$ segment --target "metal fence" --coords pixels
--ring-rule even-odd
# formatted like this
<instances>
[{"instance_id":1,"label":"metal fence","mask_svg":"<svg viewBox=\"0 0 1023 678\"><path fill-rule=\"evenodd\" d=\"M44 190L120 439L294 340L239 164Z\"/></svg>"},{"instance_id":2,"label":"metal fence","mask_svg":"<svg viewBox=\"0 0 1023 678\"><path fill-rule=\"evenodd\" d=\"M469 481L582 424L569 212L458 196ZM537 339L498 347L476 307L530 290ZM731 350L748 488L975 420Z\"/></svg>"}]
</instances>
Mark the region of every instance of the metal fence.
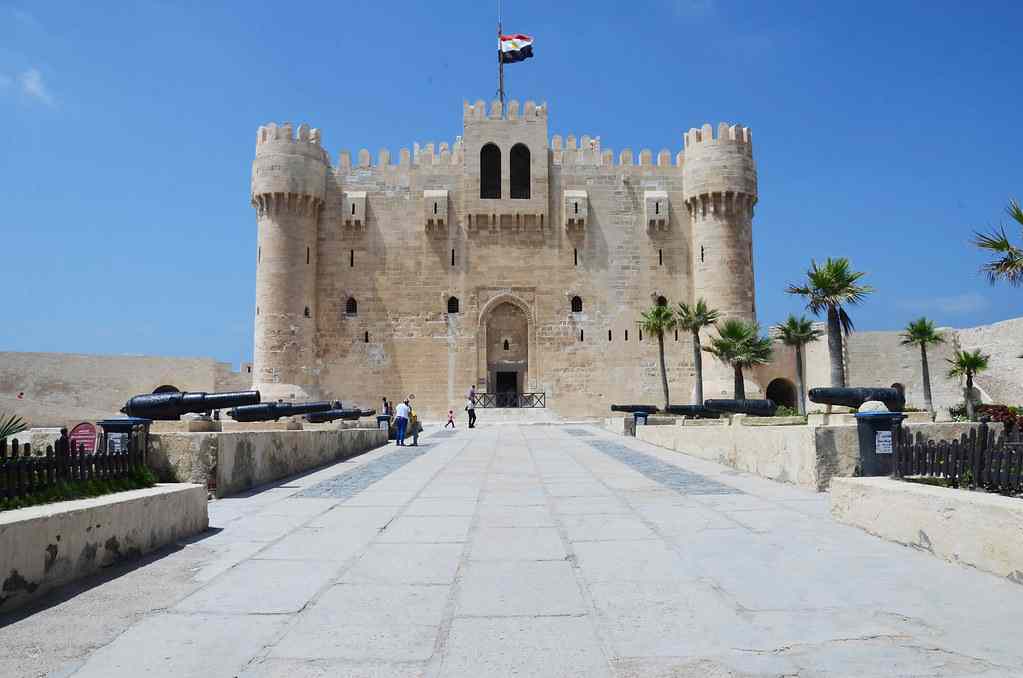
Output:
<instances>
[{"instance_id":1,"label":"metal fence","mask_svg":"<svg viewBox=\"0 0 1023 678\"><path fill-rule=\"evenodd\" d=\"M1023 437L1018 429L1008 435L998 434L984 422L957 440L947 441L931 441L913 440L909 434L905 433L895 452L893 473L896 477L919 476L945 478L952 487L980 488L993 492L1016 494L1023 491Z\"/></svg>"},{"instance_id":2,"label":"metal fence","mask_svg":"<svg viewBox=\"0 0 1023 678\"><path fill-rule=\"evenodd\" d=\"M60 483L123 478L128 476L138 467L145 465L146 432L144 426L138 426L117 445L105 445L93 452L87 452L83 444L76 450L72 448L66 430L62 430L61 435L53 444L46 447L45 454L33 455L30 443L21 443L15 438L9 447L6 439L0 441L0 498L15 498L41 491Z\"/></svg>"},{"instance_id":3,"label":"metal fence","mask_svg":"<svg viewBox=\"0 0 1023 678\"><path fill-rule=\"evenodd\" d=\"M545 408L545 393L518 393L509 392L505 393L476 393L474 400L475 406L479 408Z\"/></svg>"}]
</instances>

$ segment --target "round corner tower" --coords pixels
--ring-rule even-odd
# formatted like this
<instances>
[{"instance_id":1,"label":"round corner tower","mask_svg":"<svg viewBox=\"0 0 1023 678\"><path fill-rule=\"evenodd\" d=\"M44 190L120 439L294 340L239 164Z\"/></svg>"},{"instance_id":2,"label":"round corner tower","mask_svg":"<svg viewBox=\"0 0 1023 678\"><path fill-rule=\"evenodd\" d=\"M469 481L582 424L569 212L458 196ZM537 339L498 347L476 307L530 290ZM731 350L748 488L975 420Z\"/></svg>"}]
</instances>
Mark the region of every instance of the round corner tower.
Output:
<instances>
[{"instance_id":1,"label":"round corner tower","mask_svg":"<svg viewBox=\"0 0 1023 678\"><path fill-rule=\"evenodd\" d=\"M253 365L253 388L259 389L265 399L304 399L315 397L318 387L316 360L316 278L318 225L325 198L329 159L320 143L320 133L304 124L298 127L296 138L291 123L272 124L259 128L251 184L251 201L257 212L258 233L257 242L256 306Z\"/></svg>"},{"instance_id":2,"label":"round corner tower","mask_svg":"<svg viewBox=\"0 0 1023 678\"><path fill-rule=\"evenodd\" d=\"M756 322L754 279L752 255L752 225L753 209L757 199L757 173L752 152L752 140L749 128L721 123L715 135L711 124L686 132L683 168L684 200L690 218L693 286L693 301L703 297L710 307L720 310L722 319L735 318ZM708 384L706 391L708 397L731 393L732 380L731 371L713 360L713 367L707 372Z\"/></svg>"}]
</instances>

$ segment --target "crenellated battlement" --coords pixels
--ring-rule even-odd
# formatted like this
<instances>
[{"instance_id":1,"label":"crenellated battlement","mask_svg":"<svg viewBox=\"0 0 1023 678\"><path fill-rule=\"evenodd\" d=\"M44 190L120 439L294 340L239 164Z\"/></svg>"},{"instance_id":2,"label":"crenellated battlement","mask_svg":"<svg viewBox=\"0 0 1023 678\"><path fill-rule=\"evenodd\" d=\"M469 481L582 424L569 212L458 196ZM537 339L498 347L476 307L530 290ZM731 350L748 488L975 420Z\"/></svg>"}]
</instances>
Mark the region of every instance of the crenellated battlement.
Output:
<instances>
[{"instance_id":1,"label":"crenellated battlement","mask_svg":"<svg viewBox=\"0 0 1023 678\"><path fill-rule=\"evenodd\" d=\"M273 123L258 127L257 136L257 147L266 144L275 142L312 144L319 147L321 143L321 131L317 128L312 128L307 124L303 123L298 126L296 135L292 122L285 122L280 125Z\"/></svg>"},{"instance_id":2,"label":"crenellated battlement","mask_svg":"<svg viewBox=\"0 0 1023 678\"><path fill-rule=\"evenodd\" d=\"M463 122L468 123L473 121L492 120L502 120L528 122L546 119L548 110L546 103L537 104L531 100L527 100L521 108L518 100L510 100L503 107L499 100L493 100L489 106L481 99L472 104L465 100L463 107Z\"/></svg>"},{"instance_id":3,"label":"crenellated battlement","mask_svg":"<svg viewBox=\"0 0 1023 678\"><path fill-rule=\"evenodd\" d=\"M405 147L400 148L397 157L397 162L389 149L379 149L375 163L369 150L364 148L357 151L354 162L350 150L340 150L336 167L337 172L345 173L353 169L374 169L383 170L413 167L436 167L461 165L463 158L463 145L460 137L451 144L444 142L415 143L412 149Z\"/></svg>"},{"instance_id":4,"label":"crenellated battlement","mask_svg":"<svg viewBox=\"0 0 1023 678\"><path fill-rule=\"evenodd\" d=\"M728 143L748 146L752 146L752 134L751 129L738 124L732 125L722 122L718 124L716 136L713 126L707 122L700 128L691 128L684 136L684 144L686 151L701 144L719 144Z\"/></svg>"},{"instance_id":5,"label":"crenellated battlement","mask_svg":"<svg viewBox=\"0 0 1023 678\"><path fill-rule=\"evenodd\" d=\"M551 160L552 165L565 167L576 166L619 167L681 167L683 159L681 152L673 156L669 149L662 149L655 155L651 149L641 149L637 159L630 148L623 149L616 156L612 150L601 148L600 137L592 138L588 135L582 135L577 142L575 135L569 135L563 139L561 135L552 135L550 143Z\"/></svg>"}]
</instances>

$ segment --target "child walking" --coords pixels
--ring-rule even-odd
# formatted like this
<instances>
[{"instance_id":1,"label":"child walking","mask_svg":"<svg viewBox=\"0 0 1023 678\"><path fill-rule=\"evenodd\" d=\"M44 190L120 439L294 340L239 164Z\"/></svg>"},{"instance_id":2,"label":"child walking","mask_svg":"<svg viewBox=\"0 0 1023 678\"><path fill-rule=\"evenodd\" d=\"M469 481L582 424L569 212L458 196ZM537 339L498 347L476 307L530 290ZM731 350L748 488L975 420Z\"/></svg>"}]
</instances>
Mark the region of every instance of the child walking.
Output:
<instances>
[{"instance_id":1,"label":"child walking","mask_svg":"<svg viewBox=\"0 0 1023 678\"><path fill-rule=\"evenodd\" d=\"M449 410L448 415L448 420L445 426L445 430L449 426L455 429L455 426L453 410Z\"/></svg>"}]
</instances>

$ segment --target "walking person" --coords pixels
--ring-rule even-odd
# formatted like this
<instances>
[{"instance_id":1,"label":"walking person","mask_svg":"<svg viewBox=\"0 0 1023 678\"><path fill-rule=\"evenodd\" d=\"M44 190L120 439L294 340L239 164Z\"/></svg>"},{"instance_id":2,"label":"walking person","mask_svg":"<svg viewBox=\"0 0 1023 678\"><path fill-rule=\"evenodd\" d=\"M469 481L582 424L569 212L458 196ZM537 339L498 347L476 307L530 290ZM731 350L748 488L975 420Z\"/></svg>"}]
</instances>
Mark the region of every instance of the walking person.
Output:
<instances>
[{"instance_id":1,"label":"walking person","mask_svg":"<svg viewBox=\"0 0 1023 678\"><path fill-rule=\"evenodd\" d=\"M468 414L468 428L472 429L475 427L476 417L475 411L476 391L476 386L472 385L467 395L466 410Z\"/></svg>"},{"instance_id":2,"label":"walking person","mask_svg":"<svg viewBox=\"0 0 1023 678\"><path fill-rule=\"evenodd\" d=\"M448 420L444 428L446 429L449 425L452 429L456 428L454 420L454 415L453 410L449 410L448 415Z\"/></svg>"},{"instance_id":3,"label":"walking person","mask_svg":"<svg viewBox=\"0 0 1023 678\"><path fill-rule=\"evenodd\" d=\"M419 420L416 412L411 406L408 400L404 402L410 406L410 412L409 425L413 441L412 446L418 446L418 440L419 434L422 429L422 426Z\"/></svg>"},{"instance_id":4,"label":"walking person","mask_svg":"<svg viewBox=\"0 0 1023 678\"><path fill-rule=\"evenodd\" d=\"M394 421L396 429L396 445L404 446L405 434L411 413L411 409L408 404L408 400L404 402L399 403L395 409L395 417Z\"/></svg>"}]
</instances>

